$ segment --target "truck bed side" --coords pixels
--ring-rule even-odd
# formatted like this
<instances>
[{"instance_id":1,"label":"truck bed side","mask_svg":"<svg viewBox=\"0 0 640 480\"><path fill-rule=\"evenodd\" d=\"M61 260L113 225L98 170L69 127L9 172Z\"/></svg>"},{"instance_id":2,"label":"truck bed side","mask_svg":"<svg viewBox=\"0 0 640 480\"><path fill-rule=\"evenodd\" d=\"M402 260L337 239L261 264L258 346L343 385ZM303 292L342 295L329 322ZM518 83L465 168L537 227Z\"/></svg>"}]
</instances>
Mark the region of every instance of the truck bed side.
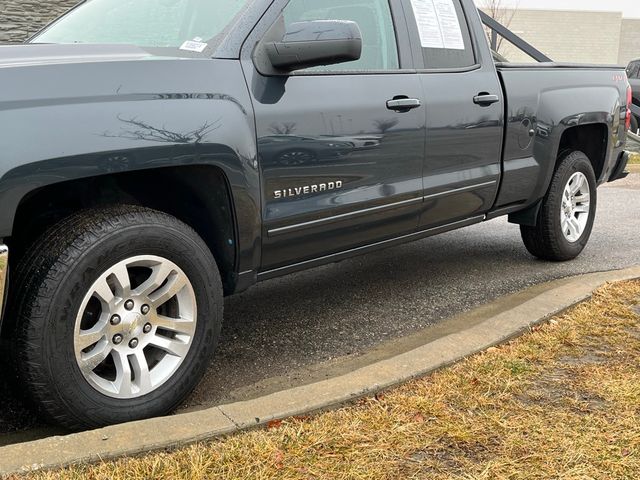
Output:
<instances>
[{"instance_id":1,"label":"truck bed side","mask_svg":"<svg viewBox=\"0 0 640 480\"><path fill-rule=\"evenodd\" d=\"M558 156L563 149L574 146L571 142L575 141L593 162L598 182L603 183L608 180L616 165L624 143L624 123L622 119L626 85L623 67L612 67L543 63L530 65L498 64L497 68L506 98L506 127L503 157L503 179L496 206L498 208L521 204L525 208L536 203L548 189Z\"/></svg>"}]
</instances>

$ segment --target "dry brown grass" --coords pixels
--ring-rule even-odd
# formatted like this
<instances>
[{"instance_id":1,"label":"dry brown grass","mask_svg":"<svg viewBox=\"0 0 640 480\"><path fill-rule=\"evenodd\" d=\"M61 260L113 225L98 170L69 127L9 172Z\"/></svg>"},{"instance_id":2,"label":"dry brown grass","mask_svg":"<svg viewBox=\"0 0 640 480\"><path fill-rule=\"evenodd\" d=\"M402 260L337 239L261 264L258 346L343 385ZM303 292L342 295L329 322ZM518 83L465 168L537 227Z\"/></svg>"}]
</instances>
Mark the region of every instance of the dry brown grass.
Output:
<instances>
[{"instance_id":1,"label":"dry brown grass","mask_svg":"<svg viewBox=\"0 0 640 480\"><path fill-rule=\"evenodd\" d=\"M630 154L630 156L629 163L635 165L640 165L640 153L634 153L636 152Z\"/></svg>"},{"instance_id":2,"label":"dry brown grass","mask_svg":"<svg viewBox=\"0 0 640 480\"><path fill-rule=\"evenodd\" d=\"M133 479L465 479L640 479L640 317L635 304L640 300L640 281L604 286L589 301L512 342L473 357L437 373L349 407L307 418L293 419L272 425L267 429L248 432L176 451L47 473L32 474L31 479L79 478L128 480Z\"/></svg>"}]
</instances>

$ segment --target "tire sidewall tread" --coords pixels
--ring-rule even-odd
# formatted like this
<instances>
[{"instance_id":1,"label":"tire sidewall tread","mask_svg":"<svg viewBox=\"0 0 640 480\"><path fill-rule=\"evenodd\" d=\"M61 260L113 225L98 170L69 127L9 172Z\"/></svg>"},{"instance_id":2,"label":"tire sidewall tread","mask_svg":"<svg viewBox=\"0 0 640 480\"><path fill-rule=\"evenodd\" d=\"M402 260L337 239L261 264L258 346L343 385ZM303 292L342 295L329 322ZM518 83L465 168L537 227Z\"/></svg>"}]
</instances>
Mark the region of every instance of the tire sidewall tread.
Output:
<instances>
[{"instance_id":1,"label":"tire sidewall tread","mask_svg":"<svg viewBox=\"0 0 640 480\"><path fill-rule=\"evenodd\" d=\"M551 261L566 261L574 259L582 253L590 238L595 220L597 208L597 182L593 167L588 157L582 151L573 151L562 155L555 171L548 191L542 202L536 227L521 226L521 235L526 247L531 254L541 259ZM584 174L589 182L590 192L590 207L589 218L582 235L576 242L569 242L562 232L560 220L562 197L566 184L575 172L580 172Z\"/></svg>"},{"instance_id":2,"label":"tire sidewall tread","mask_svg":"<svg viewBox=\"0 0 640 480\"><path fill-rule=\"evenodd\" d=\"M65 220L45 234L32 248L36 253L30 252L25 255L16 283L21 289L12 310L17 314L15 320L15 353L18 378L44 418L72 429L94 427L165 414L177 407L196 385L205 371L220 335L223 305L221 280L215 260L206 245L192 229L175 218L160 212L133 206L120 206L82 212ZM142 248L135 239L152 239L155 246L146 250L174 261L187 273L195 289L198 305L198 320L196 336L186 359L170 380L153 392L137 399L119 400L102 395L86 382L75 361L72 343L76 314L88 287L105 269L123 259L143 253L130 252Z\"/></svg>"}]
</instances>

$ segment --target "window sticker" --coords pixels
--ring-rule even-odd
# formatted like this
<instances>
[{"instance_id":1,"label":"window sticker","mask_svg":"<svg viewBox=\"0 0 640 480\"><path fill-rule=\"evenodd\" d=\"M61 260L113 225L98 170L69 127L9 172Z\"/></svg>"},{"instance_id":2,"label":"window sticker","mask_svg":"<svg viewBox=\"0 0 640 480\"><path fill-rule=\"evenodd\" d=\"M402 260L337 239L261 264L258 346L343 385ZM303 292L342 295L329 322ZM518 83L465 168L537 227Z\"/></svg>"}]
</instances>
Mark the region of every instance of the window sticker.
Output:
<instances>
[{"instance_id":1,"label":"window sticker","mask_svg":"<svg viewBox=\"0 0 640 480\"><path fill-rule=\"evenodd\" d=\"M411 0L412 5L417 22L421 40L421 44L423 48L431 48L461 50L465 49L463 36L460 24L453 0Z\"/></svg>"}]
</instances>

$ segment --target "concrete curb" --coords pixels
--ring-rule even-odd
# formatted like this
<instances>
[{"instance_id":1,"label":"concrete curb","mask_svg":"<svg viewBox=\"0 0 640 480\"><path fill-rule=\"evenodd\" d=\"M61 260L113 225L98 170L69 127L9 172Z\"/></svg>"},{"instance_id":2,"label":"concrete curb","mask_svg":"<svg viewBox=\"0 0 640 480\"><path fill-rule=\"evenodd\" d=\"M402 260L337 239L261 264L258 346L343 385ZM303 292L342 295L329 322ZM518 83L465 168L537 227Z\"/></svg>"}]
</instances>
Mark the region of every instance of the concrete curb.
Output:
<instances>
[{"instance_id":1,"label":"concrete curb","mask_svg":"<svg viewBox=\"0 0 640 480\"><path fill-rule=\"evenodd\" d=\"M623 270L589 274L549 283L549 288L509 309L485 318L466 329L442 337L405 353L365 366L347 374L319 382L282 391L253 400L224 405L195 412L125 424L71 435L54 437L0 448L0 476L38 469L49 469L134 455L160 449L169 449L220 436L264 424L270 421L326 409L427 374L487 348L502 343L527 331L533 326L590 297L594 291L605 283L640 278L640 266Z\"/></svg>"}]
</instances>

